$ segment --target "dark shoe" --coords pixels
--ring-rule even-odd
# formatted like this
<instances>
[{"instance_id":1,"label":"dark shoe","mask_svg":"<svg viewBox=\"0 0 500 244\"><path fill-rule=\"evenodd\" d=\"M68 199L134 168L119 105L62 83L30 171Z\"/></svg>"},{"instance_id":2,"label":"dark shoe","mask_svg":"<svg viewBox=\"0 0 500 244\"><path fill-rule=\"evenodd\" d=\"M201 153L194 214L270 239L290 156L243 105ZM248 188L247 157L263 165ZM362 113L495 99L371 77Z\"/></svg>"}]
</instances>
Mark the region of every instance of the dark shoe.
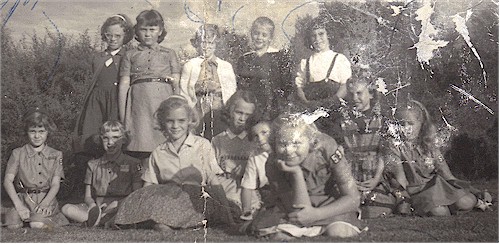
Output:
<instances>
[{"instance_id":1,"label":"dark shoe","mask_svg":"<svg viewBox=\"0 0 500 244\"><path fill-rule=\"evenodd\" d=\"M94 227L98 225L101 219L102 210L101 209L99 206L95 206L89 210L87 224L88 227Z\"/></svg>"}]
</instances>

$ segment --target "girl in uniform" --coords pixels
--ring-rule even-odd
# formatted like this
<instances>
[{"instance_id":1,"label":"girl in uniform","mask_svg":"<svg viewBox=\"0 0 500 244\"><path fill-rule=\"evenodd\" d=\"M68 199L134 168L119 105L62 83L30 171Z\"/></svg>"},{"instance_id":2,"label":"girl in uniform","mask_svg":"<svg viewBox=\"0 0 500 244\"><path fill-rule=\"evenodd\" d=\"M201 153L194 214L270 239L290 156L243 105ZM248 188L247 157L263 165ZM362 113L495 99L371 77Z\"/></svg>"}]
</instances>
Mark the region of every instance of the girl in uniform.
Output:
<instances>
[{"instance_id":1,"label":"girl in uniform","mask_svg":"<svg viewBox=\"0 0 500 244\"><path fill-rule=\"evenodd\" d=\"M145 10L138 15L136 19L135 32L137 39L140 43L137 48L127 51L122 60L120 71L119 98L119 115L125 126L130 132L131 136L131 140L126 149L135 153L131 154L139 158L146 159L153 150L165 140L164 136L157 130L158 126L154 119L154 114L160 103L174 93L178 87L180 68L176 53L171 49L163 47L159 45L164 39L167 33L163 19L160 13L155 10Z\"/></svg>"},{"instance_id":2,"label":"girl in uniform","mask_svg":"<svg viewBox=\"0 0 500 244\"><path fill-rule=\"evenodd\" d=\"M67 204L62 207L62 211L65 216L77 222L85 222L89 228L103 223L107 226L112 226L114 215L121 200L135 190L142 187L141 172L142 167L140 160L127 155L122 152L123 146L127 144L128 140L128 134L123 125L117 121L107 121L101 126L100 133L100 137L105 153L101 158L89 160L84 181L85 185L85 190L84 203L78 204Z\"/></svg>"},{"instance_id":3,"label":"girl in uniform","mask_svg":"<svg viewBox=\"0 0 500 244\"><path fill-rule=\"evenodd\" d=\"M6 167L4 183L3 184L7 193L15 207L7 212L4 225L10 228L21 228L24 222L28 222L31 228L42 228L62 226L68 224L68 220L62 214L59 210L56 196L59 190L61 181L64 177L62 152L52 148L45 143L50 132L51 134L58 128L46 113L37 108L33 111L28 112L24 119L24 129L28 137L29 143L19 148L14 149Z\"/></svg>"}]
</instances>

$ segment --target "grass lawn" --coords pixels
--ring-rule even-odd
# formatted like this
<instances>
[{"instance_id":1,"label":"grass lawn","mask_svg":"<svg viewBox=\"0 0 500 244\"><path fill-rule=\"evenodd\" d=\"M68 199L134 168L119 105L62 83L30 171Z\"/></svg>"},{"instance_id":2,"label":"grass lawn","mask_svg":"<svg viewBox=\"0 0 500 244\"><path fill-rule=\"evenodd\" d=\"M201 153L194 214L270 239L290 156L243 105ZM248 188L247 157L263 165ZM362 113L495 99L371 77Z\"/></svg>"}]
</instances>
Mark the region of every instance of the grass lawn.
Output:
<instances>
[{"instance_id":1,"label":"grass lawn","mask_svg":"<svg viewBox=\"0 0 500 244\"><path fill-rule=\"evenodd\" d=\"M498 201L493 212L474 211L450 217L393 217L389 218L364 220L369 230L354 238L342 239L331 238L323 236L311 238L299 238L293 241L300 242L495 242L499 242L498 229ZM29 228L14 230L2 228L0 240L4 242L205 242L273 242L267 239L258 239L254 237L238 234L233 230L228 228L224 229L208 228L205 233L204 228L179 230L168 232L161 232L143 229L107 230L100 228L82 228L74 224L58 229L34 230ZM498 182L480 182L474 185L481 189L489 189L496 201L498 194Z\"/></svg>"}]
</instances>

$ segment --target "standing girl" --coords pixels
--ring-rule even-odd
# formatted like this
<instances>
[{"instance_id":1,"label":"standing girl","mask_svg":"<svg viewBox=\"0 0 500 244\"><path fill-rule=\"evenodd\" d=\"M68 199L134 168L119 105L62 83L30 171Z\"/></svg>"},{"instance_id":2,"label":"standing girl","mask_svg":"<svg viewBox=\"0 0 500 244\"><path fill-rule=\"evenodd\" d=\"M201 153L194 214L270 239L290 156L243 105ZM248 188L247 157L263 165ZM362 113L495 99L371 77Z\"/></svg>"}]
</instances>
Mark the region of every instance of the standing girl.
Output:
<instances>
[{"instance_id":1,"label":"standing girl","mask_svg":"<svg viewBox=\"0 0 500 244\"><path fill-rule=\"evenodd\" d=\"M156 118L161 130L167 139L164 143L160 144L152 153L146 168L142 176L144 187L130 194L122 203L116 217L115 224L133 224L151 220L156 230L168 230L172 228L184 228L202 225L204 219L208 220L209 224L218 222L231 223L232 219L229 214L227 200L215 174L222 173L215 160L215 156L209 141L192 133L198 122L198 117L196 112L188 103L184 96L174 95L161 103L156 113ZM207 198L207 192L211 198Z\"/></svg>"},{"instance_id":2,"label":"standing girl","mask_svg":"<svg viewBox=\"0 0 500 244\"><path fill-rule=\"evenodd\" d=\"M167 48L162 47L158 44L163 41L167 33L163 19L160 13L155 10L145 10L138 15L136 19L135 31L136 37L140 43L137 48L127 51L122 60L120 71L119 100L119 107L120 117L131 134L131 141L127 147L129 151L137 152L134 156L141 158L147 158L151 152L161 143L165 140L164 136L156 129L158 126L155 121L153 116L160 103L170 96L177 89L178 85L180 69L176 53L172 50Z\"/></svg>"},{"instance_id":3,"label":"standing girl","mask_svg":"<svg viewBox=\"0 0 500 244\"><path fill-rule=\"evenodd\" d=\"M335 52L330 48L333 43L333 33L329 33L325 22L320 18L315 18L307 30L304 39L305 46L314 52L309 58L301 60L297 75L295 79L296 93L295 101L297 108L295 109L313 111L321 107L332 110L337 109L340 104L340 99L345 97L347 93L346 82L351 76L351 65L349 61L343 54ZM333 137L338 131L332 131L331 127L335 128L339 126L332 125L333 118L320 118L316 124L319 130Z\"/></svg>"},{"instance_id":4,"label":"standing girl","mask_svg":"<svg viewBox=\"0 0 500 244\"><path fill-rule=\"evenodd\" d=\"M215 56L217 45L219 38L219 30L217 25L209 24L203 24L198 30L195 36L191 41L192 45L197 49L200 56L190 60L183 66L180 84L180 94L187 98L191 106L195 107L201 116L201 121L197 133L210 140L216 135L223 131L226 127L225 123L221 120L221 111L223 106L229 98L236 90L236 78L231 64Z\"/></svg>"},{"instance_id":5,"label":"standing girl","mask_svg":"<svg viewBox=\"0 0 500 244\"><path fill-rule=\"evenodd\" d=\"M289 64L290 60L284 52L270 46L274 36L275 25L273 21L267 17L260 16L253 23L250 31L250 35L253 51L245 54L238 59L236 71L238 80L238 89L248 89L256 94L259 104L262 109L264 117L268 119L274 119L286 105L286 99L292 90Z\"/></svg>"},{"instance_id":6,"label":"standing girl","mask_svg":"<svg viewBox=\"0 0 500 244\"><path fill-rule=\"evenodd\" d=\"M83 109L79 115L74 132L77 137L74 141L73 145L74 153L86 151L96 158L97 152L101 152L100 148L94 145L92 136L98 134L100 126L106 121L111 120L118 120L118 91L117 87L119 79L119 65L125 52L123 46L133 39L134 34L132 22L125 14L118 14L110 17L105 21L101 28L101 39L107 43L107 47L105 51L94 56L92 62L92 67L93 73L91 85L85 96Z\"/></svg>"},{"instance_id":7,"label":"standing girl","mask_svg":"<svg viewBox=\"0 0 500 244\"><path fill-rule=\"evenodd\" d=\"M359 194L344 155L343 147L338 145L334 139L325 134L318 132L314 124L308 124L302 117L294 115L285 115L276 119L273 123L271 141L275 154L266 165L266 174L274 194L278 199L275 206L260 213L254 218L254 229L258 230L260 234L275 234L278 239L304 235L311 236L319 235L323 233L329 236L344 237L356 236L360 231L356 212L359 205Z\"/></svg>"},{"instance_id":8,"label":"standing girl","mask_svg":"<svg viewBox=\"0 0 500 244\"><path fill-rule=\"evenodd\" d=\"M62 152L49 147L46 143L47 138L49 134L55 131L57 127L47 114L36 108L36 110L28 112L24 119L24 129L30 142L19 148L14 149L6 167L4 183L3 184L8 195L12 201L15 208L7 212L5 224L8 228L22 228L23 222L29 222L31 228L41 228L62 226L68 224L68 220L63 216L59 210L56 196L59 190L61 178L64 178ZM16 180L16 187L13 185Z\"/></svg>"},{"instance_id":9,"label":"standing girl","mask_svg":"<svg viewBox=\"0 0 500 244\"><path fill-rule=\"evenodd\" d=\"M421 215L446 216L459 210L470 210L478 204L481 204L471 192L472 188L467 189L460 186L459 182L451 172L446 162L435 144L436 134L436 127L432 122L429 114L426 108L418 101L411 100L406 104L397 108L395 117L402 131L401 136L403 140L389 145L388 157L390 161L390 170L394 175L395 179L407 190L411 198L411 205L415 210L416 214Z\"/></svg>"}]
</instances>

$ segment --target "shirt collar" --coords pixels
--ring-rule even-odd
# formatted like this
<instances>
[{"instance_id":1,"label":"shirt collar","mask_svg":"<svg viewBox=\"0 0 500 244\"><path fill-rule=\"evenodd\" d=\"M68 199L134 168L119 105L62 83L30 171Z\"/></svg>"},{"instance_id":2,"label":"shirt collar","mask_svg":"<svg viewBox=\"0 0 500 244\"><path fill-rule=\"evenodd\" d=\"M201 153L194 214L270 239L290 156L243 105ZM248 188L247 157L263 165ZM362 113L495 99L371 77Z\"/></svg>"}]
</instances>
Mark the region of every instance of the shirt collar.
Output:
<instances>
[{"instance_id":1,"label":"shirt collar","mask_svg":"<svg viewBox=\"0 0 500 244\"><path fill-rule=\"evenodd\" d=\"M110 52L109 53L113 56L114 56L120 52L121 50L121 48Z\"/></svg>"},{"instance_id":2,"label":"shirt collar","mask_svg":"<svg viewBox=\"0 0 500 244\"><path fill-rule=\"evenodd\" d=\"M25 146L27 151L28 157L32 157L39 152L36 152L32 146L28 144ZM50 153L50 150L48 145L45 145L41 152L40 153L44 155L46 157L48 157Z\"/></svg>"},{"instance_id":3,"label":"shirt collar","mask_svg":"<svg viewBox=\"0 0 500 244\"><path fill-rule=\"evenodd\" d=\"M157 43L155 43L150 47L140 44L137 48L137 49L142 51L145 50L151 49L156 51L160 50L160 45Z\"/></svg>"},{"instance_id":4,"label":"shirt collar","mask_svg":"<svg viewBox=\"0 0 500 244\"><path fill-rule=\"evenodd\" d=\"M184 145L191 147L195 145L196 140L195 136L191 133L188 133L188 134L183 144ZM161 149L164 150L169 150L169 145L171 145L171 142L167 140L166 142L161 145Z\"/></svg>"},{"instance_id":5,"label":"shirt collar","mask_svg":"<svg viewBox=\"0 0 500 244\"><path fill-rule=\"evenodd\" d=\"M238 137L241 139L243 139L247 136L247 132L245 131L244 131L237 135L233 133L230 129L227 129L226 132L227 136L231 139L235 139L233 138Z\"/></svg>"}]
</instances>

